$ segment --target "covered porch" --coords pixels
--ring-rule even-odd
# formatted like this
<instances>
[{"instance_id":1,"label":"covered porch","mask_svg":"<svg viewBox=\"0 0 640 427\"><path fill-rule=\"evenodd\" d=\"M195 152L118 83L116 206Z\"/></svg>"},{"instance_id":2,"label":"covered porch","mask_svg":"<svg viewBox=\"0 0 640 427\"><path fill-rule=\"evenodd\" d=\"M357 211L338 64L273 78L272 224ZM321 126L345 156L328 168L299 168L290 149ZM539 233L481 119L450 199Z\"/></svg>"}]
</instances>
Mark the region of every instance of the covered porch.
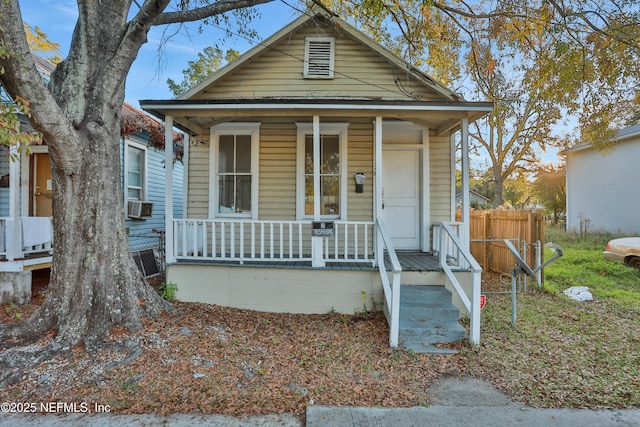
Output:
<instances>
[{"instance_id":1,"label":"covered porch","mask_svg":"<svg viewBox=\"0 0 640 427\"><path fill-rule=\"evenodd\" d=\"M297 268L313 268L319 264L323 268L337 270L376 270L378 261L374 252L375 235L374 230L375 223L361 222L333 222L331 225L333 233L323 238L319 253L311 253L313 248L311 241L313 222L277 221L246 221L174 219L174 237L172 250L177 262L235 266L247 266ZM442 271L437 250L426 252L418 250L395 250L398 260L403 271ZM393 268L390 253L385 251L383 261L387 269ZM458 233L461 225L456 223L451 225ZM314 257L321 258L314 262Z\"/></svg>"},{"instance_id":2,"label":"covered porch","mask_svg":"<svg viewBox=\"0 0 640 427\"><path fill-rule=\"evenodd\" d=\"M211 227L226 235L225 240L203 244L212 231L203 231L202 244L192 244L199 239L192 236L187 239L182 227L186 220L173 220L177 225L175 234L184 244L174 252L180 254L175 262L167 266L167 282L178 283L178 298L188 301L201 302L264 311L306 313L344 312L351 313L383 308L390 323L390 345L397 346L402 338L400 316L403 309L400 300L401 289L414 286L441 287L451 291L453 305L471 318L471 332L468 338L474 343L479 342L479 327L480 267L463 247L457 235L462 224L440 223L433 227L435 250L430 252L414 251L396 251L389 239L385 239L384 224L373 224L374 238L364 232L354 232L352 238L325 238L321 250L325 254L322 267L313 267L313 254L306 254L302 251L296 252L296 246L304 248L305 239L290 238L279 230L289 231L289 227L267 222L237 224L220 222L210 222ZM383 241L383 249L377 252L358 247L356 235L366 241L379 239ZM240 232L254 227L262 232ZM348 228L350 224L340 224L337 228ZM267 239L254 236L261 236L264 228ZM478 308L474 310L473 302L476 298Z\"/></svg>"},{"instance_id":3,"label":"covered porch","mask_svg":"<svg viewBox=\"0 0 640 427\"><path fill-rule=\"evenodd\" d=\"M480 268L470 254L466 222L454 223L455 146L461 139L466 148L469 122L484 114L490 106L465 103L456 106L425 102L395 103L366 102L343 105L316 103L295 106L281 99L264 104L216 103L197 101L141 101L143 108L165 120L166 130L175 125L192 134L187 153L186 218L173 218L171 181L166 181L166 254L168 280L178 283L178 298L272 311L327 312L339 306L341 311L358 310L361 294L377 298L389 316L391 346L398 346L400 285L411 281L409 271L435 273L427 284L450 287L461 310L471 317L471 342L479 343ZM252 195L245 197L243 209L223 200L221 141L224 134L251 134L251 180ZM304 162L305 158L322 159L325 135L340 134L340 161L335 175L342 188L336 193L335 210L327 209L321 162ZM292 173L280 184L271 178L285 168ZM269 152L274 141L283 146L277 158ZM413 195L405 207L402 191L409 186ZM365 175L364 191L358 184L358 175ZM463 152L463 170L468 171L468 156ZM165 166L170 170L173 159L166 158ZM280 185L289 192L273 190ZM286 165L283 156L292 159ZM270 197L279 193L280 199Z\"/></svg>"}]
</instances>

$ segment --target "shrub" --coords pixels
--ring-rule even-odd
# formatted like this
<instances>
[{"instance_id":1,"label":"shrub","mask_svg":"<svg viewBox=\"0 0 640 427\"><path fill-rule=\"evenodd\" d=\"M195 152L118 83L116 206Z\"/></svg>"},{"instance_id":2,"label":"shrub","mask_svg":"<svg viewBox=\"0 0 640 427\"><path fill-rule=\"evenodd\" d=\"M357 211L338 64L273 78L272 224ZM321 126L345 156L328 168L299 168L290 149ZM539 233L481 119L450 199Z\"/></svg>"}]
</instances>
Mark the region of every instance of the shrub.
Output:
<instances>
[{"instance_id":1,"label":"shrub","mask_svg":"<svg viewBox=\"0 0 640 427\"><path fill-rule=\"evenodd\" d=\"M160 285L157 290L160 296L164 299L168 301L174 301L176 298L176 294L178 289L177 284L171 282L169 283L165 283Z\"/></svg>"}]
</instances>

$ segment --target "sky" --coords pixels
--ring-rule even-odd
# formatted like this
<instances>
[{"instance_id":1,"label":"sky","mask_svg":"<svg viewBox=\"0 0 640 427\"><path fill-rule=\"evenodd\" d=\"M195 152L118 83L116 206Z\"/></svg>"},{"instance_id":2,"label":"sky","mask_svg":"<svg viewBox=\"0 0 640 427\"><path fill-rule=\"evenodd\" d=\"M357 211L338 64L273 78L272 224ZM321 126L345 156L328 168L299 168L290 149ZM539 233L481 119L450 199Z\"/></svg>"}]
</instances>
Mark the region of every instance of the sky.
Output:
<instances>
[{"instance_id":1,"label":"sky","mask_svg":"<svg viewBox=\"0 0 640 427\"><path fill-rule=\"evenodd\" d=\"M201 33L198 31L199 23L190 23L180 28L176 25L168 27L153 27L148 36L148 42L141 49L128 75L126 85L125 100L138 108L140 99L170 99L174 96L169 90L166 81L171 78L178 83L182 81L182 70L187 68L188 61L197 59L197 54L206 47L218 44L223 51L231 48L243 53L250 49L254 44L238 36L227 38L223 30L210 27ZM33 28L37 26L47 35L49 40L60 44L60 56L64 58L67 54L78 13L76 1L52 0L22 0L21 7L23 20ZM295 8L279 1L257 7L262 15L252 23L260 38L264 39L298 17L299 13ZM168 34L175 33L162 48L163 33ZM295 5L295 0L289 4ZM50 55L44 52L43 56Z\"/></svg>"}]
</instances>

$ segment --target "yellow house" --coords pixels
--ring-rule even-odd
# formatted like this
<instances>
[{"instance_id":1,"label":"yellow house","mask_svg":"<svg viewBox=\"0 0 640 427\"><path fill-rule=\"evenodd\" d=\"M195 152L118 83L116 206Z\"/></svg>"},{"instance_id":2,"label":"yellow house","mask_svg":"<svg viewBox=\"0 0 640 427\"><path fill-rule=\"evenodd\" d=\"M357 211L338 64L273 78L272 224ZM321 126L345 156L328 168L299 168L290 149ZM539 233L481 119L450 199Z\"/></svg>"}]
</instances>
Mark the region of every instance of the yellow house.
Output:
<instances>
[{"instance_id":1,"label":"yellow house","mask_svg":"<svg viewBox=\"0 0 640 427\"><path fill-rule=\"evenodd\" d=\"M490 112L493 104L469 102L387 51L340 18L324 13L302 16L176 100L141 100L142 108L165 121L167 130L176 125L191 135L186 152L185 218L172 218L171 182L167 181L166 242L167 280L178 285L178 299L267 311L306 313L344 312L383 307L390 323L390 346L402 344L400 299L406 285L434 285L451 289L454 302L471 321L470 341L479 343L480 268L468 252L468 228L455 221L455 145L461 141L466 154L469 123ZM468 156L463 155L463 169L468 169Z\"/></svg>"}]
</instances>

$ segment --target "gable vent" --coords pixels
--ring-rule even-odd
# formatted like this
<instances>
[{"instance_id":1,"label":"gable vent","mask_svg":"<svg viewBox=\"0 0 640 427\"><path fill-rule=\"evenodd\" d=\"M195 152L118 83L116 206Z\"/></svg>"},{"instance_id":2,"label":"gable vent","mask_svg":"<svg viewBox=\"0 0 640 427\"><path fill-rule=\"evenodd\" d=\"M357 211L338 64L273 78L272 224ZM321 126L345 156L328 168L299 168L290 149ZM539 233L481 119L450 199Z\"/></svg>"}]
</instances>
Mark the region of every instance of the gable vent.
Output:
<instances>
[{"instance_id":1,"label":"gable vent","mask_svg":"<svg viewBox=\"0 0 640 427\"><path fill-rule=\"evenodd\" d=\"M304 77L307 78L325 79L334 77L334 39L323 37L309 37L305 39Z\"/></svg>"}]
</instances>

